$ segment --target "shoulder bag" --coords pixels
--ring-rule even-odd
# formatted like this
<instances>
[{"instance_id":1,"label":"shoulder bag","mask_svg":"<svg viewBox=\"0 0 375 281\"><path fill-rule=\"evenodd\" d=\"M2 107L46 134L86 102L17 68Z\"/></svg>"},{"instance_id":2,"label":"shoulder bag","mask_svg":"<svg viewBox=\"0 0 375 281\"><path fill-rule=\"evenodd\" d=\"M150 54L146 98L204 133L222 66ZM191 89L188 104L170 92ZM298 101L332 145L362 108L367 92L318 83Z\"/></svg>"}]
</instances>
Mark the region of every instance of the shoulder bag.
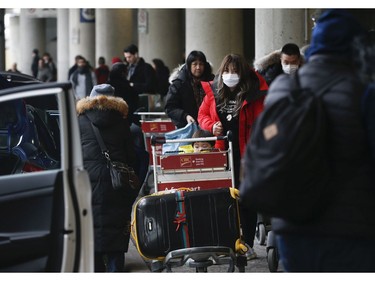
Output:
<instances>
[{"instance_id":1,"label":"shoulder bag","mask_svg":"<svg viewBox=\"0 0 375 281\"><path fill-rule=\"evenodd\" d=\"M105 145L98 128L91 122L92 127L99 144L101 148L103 154L107 160L108 166L110 173L113 189L117 190L122 189L126 190L131 189L139 192L140 186L140 182L133 168L129 166L125 163L117 161L112 161L109 154L109 151Z\"/></svg>"}]
</instances>

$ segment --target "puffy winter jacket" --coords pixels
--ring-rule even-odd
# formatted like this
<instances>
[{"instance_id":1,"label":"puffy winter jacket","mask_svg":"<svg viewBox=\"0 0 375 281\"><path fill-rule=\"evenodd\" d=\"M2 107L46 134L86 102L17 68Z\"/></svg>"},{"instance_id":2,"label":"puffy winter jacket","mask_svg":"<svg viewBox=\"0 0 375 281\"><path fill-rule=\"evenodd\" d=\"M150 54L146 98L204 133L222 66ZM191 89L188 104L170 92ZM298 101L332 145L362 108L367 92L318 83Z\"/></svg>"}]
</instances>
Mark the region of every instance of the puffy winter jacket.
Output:
<instances>
[{"instance_id":1,"label":"puffy winter jacket","mask_svg":"<svg viewBox=\"0 0 375 281\"><path fill-rule=\"evenodd\" d=\"M199 104L195 101L191 78L189 74L189 70L186 64L179 70L177 78L173 80L169 88L166 99L165 111L171 119L178 129L187 126L186 116L189 115L193 117L197 122L198 116ZM210 81L214 78L214 74L201 78L201 81Z\"/></svg>"},{"instance_id":2,"label":"puffy winter jacket","mask_svg":"<svg viewBox=\"0 0 375 281\"><path fill-rule=\"evenodd\" d=\"M94 239L95 251L99 252L118 251L127 251L130 235L130 224L132 205L135 199L134 195L131 196L122 190L113 190L109 170L107 166L107 161L102 153L92 127L91 126L91 121L98 127L102 137L110 154L111 159L115 161L121 161L127 163L134 168L135 156L130 130L126 117L128 113L128 106L122 98L116 97L112 97L100 95L93 98L88 97L80 100L77 103L78 120L80 128L84 166L89 175L92 187L92 204L94 223Z\"/></svg>"},{"instance_id":3,"label":"puffy winter jacket","mask_svg":"<svg viewBox=\"0 0 375 281\"><path fill-rule=\"evenodd\" d=\"M344 58L325 55L315 55L310 58L308 63L299 70L301 87L309 87L312 91L316 91L320 81L339 72L344 78L323 95L323 100L328 116L329 136L328 143L330 148L329 155L333 172L330 188L333 192L332 198L328 198L330 202L321 215L311 222L303 225L295 225L280 219L272 219L272 228L278 233L287 233L306 234L316 236L321 236L325 235L337 237L375 237L375 188L372 177L375 173L371 163L369 150L366 140L365 132L361 116L361 101L364 90L363 86L356 77L351 65ZM288 76L282 75L272 83L266 101L266 106L281 97L286 95L290 89ZM320 209L324 206L315 206Z\"/></svg>"},{"instance_id":4,"label":"puffy winter jacket","mask_svg":"<svg viewBox=\"0 0 375 281\"><path fill-rule=\"evenodd\" d=\"M258 86L256 87L257 91L253 93L250 93L244 101L241 108L239 116L239 147L241 155L244 153L246 144L250 138L252 126L255 120L263 110L263 102L268 89L266 82L262 76L257 73L258 81ZM217 111L216 101L215 99L216 93L213 92L210 82L201 82L206 94L198 113L198 121L201 128L212 132L213 126L216 122L220 121ZM217 141L214 147L221 149L225 149L225 145L224 141Z\"/></svg>"}]
</instances>

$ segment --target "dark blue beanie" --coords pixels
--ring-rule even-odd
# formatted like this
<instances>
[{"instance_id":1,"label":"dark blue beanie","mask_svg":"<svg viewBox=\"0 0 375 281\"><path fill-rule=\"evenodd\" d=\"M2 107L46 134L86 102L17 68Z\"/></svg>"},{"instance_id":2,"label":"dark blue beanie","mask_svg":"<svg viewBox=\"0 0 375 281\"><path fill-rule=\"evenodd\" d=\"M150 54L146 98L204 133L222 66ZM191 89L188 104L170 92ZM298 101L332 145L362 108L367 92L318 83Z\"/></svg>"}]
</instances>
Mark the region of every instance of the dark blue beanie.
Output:
<instances>
[{"instance_id":1,"label":"dark blue beanie","mask_svg":"<svg viewBox=\"0 0 375 281\"><path fill-rule=\"evenodd\" d=\"M306 59L315 54L334 54L340 56L351 56L351 45L354 38L355 37L365 32L365 30L354 16L344 9L328 9L323 12L319 18L312 34L312 41L305 55Z\"/></svg>"}]
</instances>

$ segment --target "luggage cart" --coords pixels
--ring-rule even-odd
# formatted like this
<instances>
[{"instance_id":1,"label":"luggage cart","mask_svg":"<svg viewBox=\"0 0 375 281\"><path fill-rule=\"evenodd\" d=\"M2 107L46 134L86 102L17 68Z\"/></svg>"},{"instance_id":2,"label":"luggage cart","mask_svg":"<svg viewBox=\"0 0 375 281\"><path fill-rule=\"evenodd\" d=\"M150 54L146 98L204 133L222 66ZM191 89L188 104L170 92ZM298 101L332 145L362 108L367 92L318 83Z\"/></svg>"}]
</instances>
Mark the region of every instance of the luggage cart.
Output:
<instances>
[{"instance_id":1,"label":"luggage cart","mask_svg":"<svg viewBox=\"0 0 375 281\"><path fill-rule=\"evenodd\" d=\"M175 130L176 128L170 118L168 118L165 112L136 112L133 114L141 116L141 128L144 136L144 140L146 149L150 154L150 166L154 165L153 164L153 159L151 155L151 144L150 139L152 135L158 136L158 137L162 136L166 133ZM158 152L162 150L162 144L158 144L156 148Z\"/></svg>"},{"instance_id":2,"label":"luggage cart","mask_svg":"<svg viewBox=\"0 0 375 281\"><path fill-rule=\"evenodd\" d=\"M168 190L182 187L197 190L210 189L220 187L235 187L233 163L233 151L231 137L231 131L225 136L168 140L163 137L159 137L154 134L151 138L151 143L153 162L159 164L154 166L154 182L155 192L162 190ZM216 141L221 140L228 141L228 149L224 151L220 151L216 149L207 152L193 153L169 152L162 154L157 147L158 144L171 143L192 143L198 141Z\"/></svg>"},{"instance_id":3,"label":"luggage cart","mask_svg":"<svg viewBox=\"0 0 375 281\"><path fill-rule=\"evenodd\" d=\"M177 129L169 117L168 119L166 112L136 112L133 114L140 116L141 128L143 135L146 150L149 154L149 166L145 181L145 186L144 184L142 188L147 190L141 190L145 195L148 194L153 187L153 158L151 152L151 136L154 135L158 137L162 137L166 133ZM155 148L158 153L161 153L162 149L162 144L157 144Z\"/></svg>"},{"instance_id":4,"label":"luggage cart","mask_svg":"<svg viewBox=\"0 0 375 281\"><path fill-rule=\"evenodd\" d=\"M231 135L231 131L225 136L202 138L195 138L172 140L166 140L164 136L151 135L151 147L153 160L154 180L155 193L177 191L182 188L187 188L191 190L215 190L223 188L230 188L235 186L234 176ZM220 245L196 247L179 249L170 251L163 260L154 260L151 264L152 271L160 272L165 269L171 273L173 267L186 265L196 268L196 272L207 272L207 268L213 265L228 264L228 272L234 272L236 266L239 272L245 272L245 267L247 263L246 257L242 254L248 250L244 244L240 243L234 249ZM228 150L224 151L215 150L206 152L196 153L166 152L163 154L160 149L157 149L157 145L172 142L192 143L198 141L215 141L220 140L228 141Z\"/></svg>"}]
</instances>

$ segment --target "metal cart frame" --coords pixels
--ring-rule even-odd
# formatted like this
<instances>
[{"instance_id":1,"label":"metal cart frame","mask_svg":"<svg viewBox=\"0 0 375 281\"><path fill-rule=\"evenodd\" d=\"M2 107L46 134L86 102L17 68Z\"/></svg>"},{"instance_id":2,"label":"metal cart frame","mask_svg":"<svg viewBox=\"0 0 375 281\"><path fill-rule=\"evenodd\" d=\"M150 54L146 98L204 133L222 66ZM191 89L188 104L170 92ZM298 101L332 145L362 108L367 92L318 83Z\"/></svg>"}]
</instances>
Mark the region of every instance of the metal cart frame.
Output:
<instances>
[{"instance_id":1,"label":"metal cart frame","mask_svg":"<svg viewBox=\"0 0 375 281\"><path fill-rule=\"evenodd\" d=\"M162 190L174 189L183 187L197 190L204 189L208 189L222 187L235 187L233 156L233 150L231 136L231 131L225 136L168 140L164 137L160 137L153 135L151 138L151 143L153 162L158 164L153 164L154 174L154 184L155 192ZM184 153L174 152L162 154L156 150L157 144L172 143L187 143L211 141L216 141L223 140L228 141L228 149L224 151L215 150L207 152L195 153Z\"/></svg>"}]
</instances>

